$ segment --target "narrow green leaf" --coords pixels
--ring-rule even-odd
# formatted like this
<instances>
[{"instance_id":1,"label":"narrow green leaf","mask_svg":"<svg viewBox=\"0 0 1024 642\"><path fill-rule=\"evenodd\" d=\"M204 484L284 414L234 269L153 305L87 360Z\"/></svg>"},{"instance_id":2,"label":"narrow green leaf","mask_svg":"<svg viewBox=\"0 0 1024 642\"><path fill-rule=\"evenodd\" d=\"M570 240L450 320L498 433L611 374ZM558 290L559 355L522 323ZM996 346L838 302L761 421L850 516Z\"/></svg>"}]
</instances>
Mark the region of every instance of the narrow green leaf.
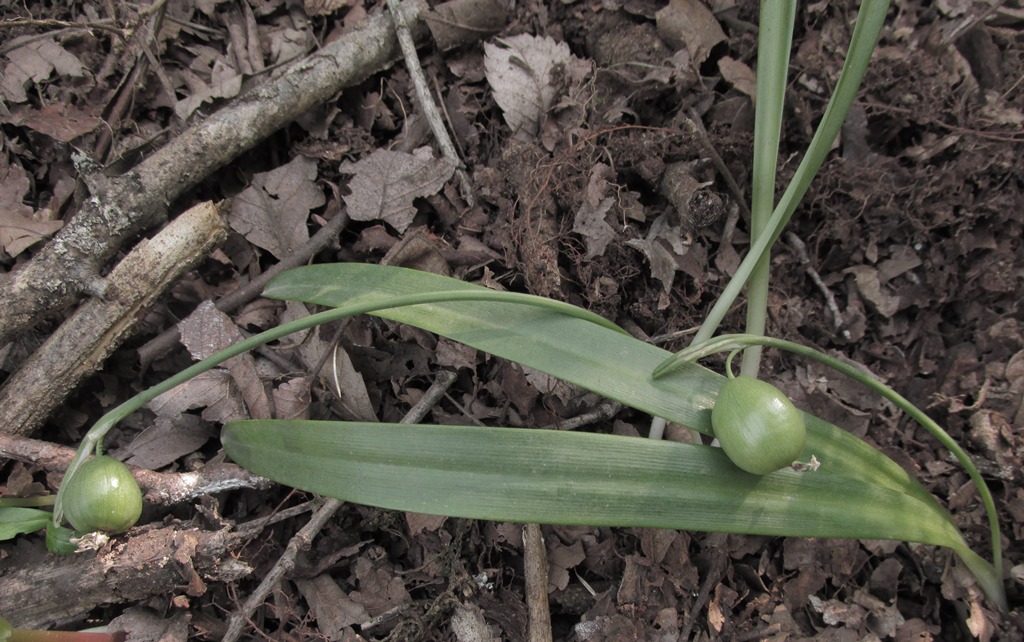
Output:
<instances>
[{"instance_id":1,"label":"narrow green leaf","mask_svg":"<svg viewBox=\"0 0 1024 642\"><path fill-rule=\"evenodd\" d=\"M713 335L728 311L732 307L757 264L770 250L795 211L825 159L843 124L855 98L884 24L891 0L862 0L846 59L832 96L810 144L793 177L776 206L766 226L765 233L758 236L733 276L708 313L700 331L694 339L694 344L698 344Z\"/></svg>"},{"instance_id":2,"label":"narrow green leaf","mask_svg":"<svg viewBox=\"0 0 1024 642\"><path fill-rule=\"evenodd\" d=\"M33 532L45 528L51 517L51 512L31 508L11 507L0 507L0 541L12 539L20 534Z\"/></svg>"},{"instance_id":3,"label":"narrow green leaf","mask_svg":"<svg viewBox=\"0 0 1024 642\"><path fill-rule=\"evenodd\" d=\"M649 374L672 353L636 339L581 320L529 306L496 302L475 301L431 304L381 310L373 314L425 329L500 357L516 361L648 413L711 434L710 412L724 377L696 364L687 364L668 376L655 380ZM336 307L356 307L372 301L383 302L413 293L487 289L430 273L392 267L360 264L323 264L288 270L269 283L264 296ZM808 414L808 437L806 459L813 455L827 468L917 495L923 501L934 503L934 499L897 464L855 437Z\"/></svg>"},{"instance_id":4,"label":"narrow green leaf","mask_svg":"<svg viewBox=\"0 0 1024 642\"><path fill-rule=\"evenodd\" d=\"M759 23L757 73L751 203L751 240L755 241L764 234L774 206L778 154L790 54L797 3L793 0L762 0ZM761 335L765 334L770 273L770 248L756 264L748 282L746 332ZM748 376L757 377L762 350L758 347L752 347L744 352L741 373ZM703 325L693 340L696 344L711 336L713 329L709 323L706 330Z\"/></svg>"},{"instance_id":5,"label":"narrow green leaf","mask_svg":"<svg viewBox=\"0 0 1024 642\"><path fill-rule=\"evenodd\" d=\"M358 426L342 434L318 429L306 446L296 445L298 459L286 459L289 440L300 440L307 424L237 424L225 432L225 447L244 465L286 483L358 502L409 510L487 519L654 526L768 534L901 539L950 546L969 566L988 595L1003 608L1006 602L1000 581L992 566L968 549L946 510L900 466L861 440L811 415L805 415L808 437L802 460L815 456L821 465L813 474L784 471L754 479L728 463L720 452L702 447L574 433L482 428L470 451L453 444L475 432L429 432L453 427L422 427L415 440L403 429L374 455L360 440L384 439L393 428ZM710 412L724 377L690 363L656 381L650 375L671 353L582 318L522 303L476 299L388 308L388 302L432 292L488 292L483 288L437 275L399 268L357 264L328 264L288 270L271 282L264 295L362 312L379 305L373 314L419 327L485 351L526 365L644 411L709 433ZM334 443L350 454L351 476L310 459L318 453L338 453L328 445ZM541 444L504 475L499 462L520 445ZM661 484L677 501L658 495L650 501L644 499ZM571 470L584 482L573 484L559 470ZM619 483L629 477L638 487L624 491ZM581 512L567 511L566 504L580 500ZM330 482L319 470L327 470L340 481ZM713 494L724 487L731 500ZM784 525L796 516L800 529ZM687 513L685 525L675 513ZM416 481L406 486L403 475ZM672 509L657 509L665 501Z\"/></svg>"},{"instance_id":6,"label":"narrow green leaf","mask_svg":"<svg viewBox=\"0 0 1024 642\"><path fill-rule=\"evenodd\" d=\"M787 469L759 477L737 470L720 448L601 434L506 428L333 422L252 420L229 423L221 434L229 457L249 470L294 487L345 500L386 508L460 517L540 523L651 527L792 536L894 539L965 548L960 534L950 522L936 515L933 507L911 495L859 479L818 470L802 472Z\"/></svg>"}]
</instances>

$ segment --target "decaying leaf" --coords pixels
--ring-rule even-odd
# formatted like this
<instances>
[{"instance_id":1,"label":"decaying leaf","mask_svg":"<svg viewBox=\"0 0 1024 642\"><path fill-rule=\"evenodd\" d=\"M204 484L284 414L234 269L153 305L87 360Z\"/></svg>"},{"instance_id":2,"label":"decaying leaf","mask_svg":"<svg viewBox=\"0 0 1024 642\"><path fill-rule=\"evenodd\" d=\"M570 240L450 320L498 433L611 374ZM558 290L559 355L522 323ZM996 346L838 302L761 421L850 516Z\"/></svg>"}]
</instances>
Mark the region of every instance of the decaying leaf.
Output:
<instances>
[{"instance_id":1,"label":"decaying leaf","mask_svg":"<svg viewBox=\"0 0 1024 642\"><path fill-rule=\"evenodd\" d=\"M0 79L0 91L9 102L20 103L28 100L26 89L32 83L40 83L48 79L53 72L64 76L79 77L86 73L86 68L78 58L66 50L52 38L39 39L34 36L24 36L12 40L11 45L23 40L25 44L6 53L8 62Z\"/></svg>"},{"instance_id":2,"label":"decaying leaf","mask_svg":"<svg viewBox=\"0 0 1024 642\"><path fill-rule=\"evenodd\" d=\"M437 193L454 173L454 163L446 158L434 158L429 148L421 147L412 154L386 150L378 150L355 164L346 163L341 166L341 172L354 175L349 184L351 194L344 197L351 219L361 221L383 220L400 232L404 232L412 222L416 212L413 199Z\"/></svg>"},{"instance_id":3,"label":"decaying leaf","mask_svg":"<svg viewBox=\"0 0 1024 642\"><path fill-rule=\"evenodd\" d=\"M204 408L201 416L208 421L221 424L230 421L249 418L244 404L237 390L232 385L232 377L225 370L212 370L201 374L165 393L146 406L159 416L172 418L192 409Z\"/></svg>"},{"instance_id":4,"label":"decaying leaf","mask_svg":"<svg viewBox=\"0 0 1024 642\"><path fill-rule=\"evenodd\" d=\"M294 377L279 385L273 391L275 418L282 419L308 419L311 400L309 379L305 377Z\"/></svg>"},{"instance_id":5,"label":"decaying leaf","mask_svg":"<svg viewBox=\"0 0 1024 642\"><path fill-rule=\"evenodd\" d=\"M589 259L603 255L607 246L615 237L615 231L605 218L615 202L614 197L608 194L610 183L614 178L614 173L609 165L599 163L592 168L587 187L581 204L574 217L573 231L583 237L587 247L586 259Z\"/></svg>"},{"instance_id":6,"label":"decaying leaf","mask_svg":"<svg viewBox=\"0 0 1024 642\"><path fill-rule=\"evenodd\" d=\"M34 210L22 202L30 188L30 182L24 169L16 164L5 167L0 166L0 245L7 254L13 257L18 255L34 244L59 230L64 225L61 220L37 220L33 218Z\"/></svg>"},{"instance_id":7,"label":"decaying leaf","mask_svg":"<svg viewBox=\"0 0 1024 642\"><path fill-rule=\"evenodd\" d=\"M687 48L695 66L700 66L708 57L712 48L726 39L725 34L711 10L703 3L698 0L671 0L670 4L656 13L656 23L659 34L664 41L676 49Z\"/></svg>"},{"instance_id":8,"label":"decaying leaf","mask_svg":"<svg viewBox=\"0 0 1024 642\"><path fill-rule=\"evenodd\" d=\"M653 222L645 238L628 240L626 244L644 253L648 260L651 270L651 275L660 281L666 294L670 291L674 280L675 273L679 267L677 259L687 254L690 249L682 244L682 233L679 227L671 224L663 214Z\"/></svg>"},{"instance_id":9,"label":"decaying leaf","mask_svg":"<svg viewBox=\"0 0 1024 642\"><path fill-rule=\"evenodd\" d=\"M303 4L305 11L308 16L319 16L328 15L340 9L351 6L355 4L355 0L304 0Z\"/></svg>"},{"instance_id":10,"label":"decaying leaf","mask_svg":"<svg viewBox=\"0 0 1024 642\"><path fill-rule=\"evenodd\" d=\"M190 454L198 449L217 433L207 422L194 415L188 414L180 414L173 417L158 417L153 424L137 436L119 457L129 465L155 470L168 465L180 457Z\"/></svg>"},{"instance_id":11,"label":"decaying leaf","mask_svg":"<svg viewBox=\"0 0 1024 642\"><path fill-rule=\"evenodd\" d=\"M69 142L94 130L103 122L99 117L85 112L73 105L66 103L53 103L38 109L34 109L23 106L13 111L7 122L16 125L22 125L61 142Z\"/></svg>"},{"instance_id":12,"label":"decaying leaf","mask_svg":"<svg viewBox=\"0 0 1024 642\"><path fill-rule=\"evenodd\" d=\"M337 346L333 356L331 376L334 382L336 393L340 395L341 417L346 420L367 421L378 421L363 377L355 368L348 354L341 346Z\"/></svg>"},{"instance_id":13,"label":"decaying leaf","mask_svg":"<svg viewBox=\"0 0 1024 642\"><path fill-rule=\"evenodd\" d=\"M315 161L298 155L290 162L274 170L256 175L251 185L235 198L228 219L230 226L252 243L270 252L280 260L310 239L306 224L311 209L322 206L325 201L324 194L316 184L317 168Z\"/></svg>"},{"instance_id":14,"label":"decaying leaf","mask_svg":"<svg viewBox=\"0 0 1024 642\"><path fill-rule=\"evenodd\" d=\"M196 360L204 359L225 348L244 339L242 332L227 315L216 308L212 302L208 301L202 304L190 315L179 324L182 343ZM252 418L270 418L271 414L268 396L256 369L255 360L251 354L247 352L225 361L225 365L238 387Z\"/></svg>"},{"instance_id":15,"label":"decaying leaf","mask_svg":"<svg viewBox=\"0 0 1024 642\"><path fill-rule=\"evenodd\" d=\"M753 99L756 98L756 74L747 64L728 56L724 56L718 63L719 69L722 74L724 80L740 91Z\"/></svg>"},{"instance_id":16,"label":"decaying leaf","mask_svg":"<svg viewBox=\"0 0 1024 642\"><path fill-rule=\"evenodd\" d=\"M346 628L352 625L365 623L370 617L365 608L348 597L330 575L322 574L312 579L296 579L296 586L312 609L317 621L317 630L328 640L353 639L343 634Z\"/></svg>"},{"instance_id":17,"label":"decaying leaf","mask_svg":"<svg viewBox=\"0 0 1024 642\"><path fill-rule=\"evenodd\" d=\"M590 73L591 64L572 55L567 44L555 42L552 38L524 34L496 40L503 48L486 42L484 63L487 80L492 89L495 101L502 108L506 123L520 139L531 139L540 134L546 117L556 105L558 99Z\"/></svg>"}]
</instances>

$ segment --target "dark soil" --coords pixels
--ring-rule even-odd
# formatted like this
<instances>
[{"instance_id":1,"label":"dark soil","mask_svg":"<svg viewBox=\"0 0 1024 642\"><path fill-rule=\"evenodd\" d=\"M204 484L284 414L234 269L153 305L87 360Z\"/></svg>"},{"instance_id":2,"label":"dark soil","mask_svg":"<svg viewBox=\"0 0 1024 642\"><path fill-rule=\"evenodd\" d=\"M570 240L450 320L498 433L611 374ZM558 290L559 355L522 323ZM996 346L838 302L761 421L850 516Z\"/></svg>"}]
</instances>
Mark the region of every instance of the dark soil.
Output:
<instances>
[{"instance_id":1,"label":"dark soil","mask_svg":"<svg viewBox=\"0 0 1024 642\"><path fill-rule=\"evenodd\" d=\"M938 420L978 461L1000 508L1011 612L999 613L943 549L895 542L788 539L655 530L545 526L554 639L585 642L640 640L1024 640L1024 491L1021 463L1024 422L1024 158L1024 12L1015 4L906 2L893 9L861 92L838 143L773 254L768 334L811 345L863 365ZM654 16L663 3L584 1L516 4L499 36L547 35L597 66L579 82L564 68L560 96L534 136L513 135L484 72L484 45L420 49L426 76L441 94L477 198L470 207L455 182L417 202L407 225L354 219L316 261L388 262L565 300L592 310L669 349L680 349L725 286L748 247L748 223L729 180L744 190L750 184L753 110L748 92L756 59L757 3L711 3L726 39L693 51L672 42ZM331 519L249 623L250 639L525 640L527 627L521 525L431 518L347 504ZM164 20L175 32L150 42L152 59L117 127L89 129L63 143L22 119L4 116L1 175L13 167L30 180L14 200L70 218L86 192L73 193L71 151L85 149L119 172L185 127L235 96L216 93L194 113L175 112L175 103L212 88L211 74L241 68L239 44L268 65L334 37L353 8L318 14L322 2L173 2ZM459 376L429 421L547 427L589 410L541 388L518 368L379 321L356 319L340 337L367 392L364 408L383 421L398 421L442 369ZM211 178L176 211L203 200L235 199L259 175L301 157L316 161L316 187L324 196L305 221L311 233L338 214L351 177L345 166L381 148L407 152L431 142L406 68L399 65L352 88ZM814 364L768 351L762 370L801 407L861 436L906 468L948 508L976 551L988 551L985 514L963 471L927 433L888 404ZM184 347L141 367L146 343L190 313L199 302L233 291L277 261L272 253L236 230L226 244L146 315L143 330L74 395L38 438L70 447L102 412L192 361ZM309 517L304 514L275 523L222 554L252 569L232 579L190 580L94 609L87 622L101 624L123 613L157 615L167 625L164 639L221 639L228 616L244 601ZM111 59L111 34L76 30L56 21L131 21L130 9L75 3L1 9L4 20L34 18L39 22L2 24L0 50L10 55L13 37L49 33L90 72L39 79L13 114L64 101L86 117L107 118L111 92L132 72ZM779 192L792 176L838 76L857 5L841 2L799 5L780 158ZM233 491L143 515L147 528L184 522L212 532L311 500L285 487L267 491ZM195 440L154 466L168 473L199 468L221 459L212 416L205 412ZM310 372L317 359L282 349L263 356L267 383ZM11 462L2 471L9 492L60 481L38 464ZM286 310L258 299L231 316L247 332L275 325ZM316 418L351 414L317 378L301 412ZM155 418L149 411L132 417L107 440L110 451L124 454ZM647 418L626 408L585 430L645 433ZM42 537L0 544L0 569L38 554ZM1 353L10 373L48 330L41 328ZM7 249L1 265L12 271L35 251ZM743 308L736 308L722 331L742 331ZM244 87L260 82L261 74L248 71Z\"/></svg>"}]
</instances>

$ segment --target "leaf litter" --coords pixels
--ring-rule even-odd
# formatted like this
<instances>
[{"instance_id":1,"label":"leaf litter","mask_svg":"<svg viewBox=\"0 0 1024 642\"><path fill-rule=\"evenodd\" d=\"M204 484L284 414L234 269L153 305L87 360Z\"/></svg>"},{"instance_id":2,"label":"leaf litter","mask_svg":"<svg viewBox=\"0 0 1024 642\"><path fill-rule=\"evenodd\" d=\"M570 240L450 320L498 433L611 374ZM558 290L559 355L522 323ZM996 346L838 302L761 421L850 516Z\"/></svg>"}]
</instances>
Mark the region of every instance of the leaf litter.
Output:
<instances>
[{"instance_id":1,"label":"leaf litter","mask_svg":"<svg viewBox=\"0 0 1024 642\"><path fill-rule=\"evenodd\" d=\"M390 261L579 303L648 336L671 335L696 326L748 244L743 221L726 223L734 197L684 120L696 117L740 186L749 177L757 5L674 0L667 4L574 2L513 8L509 27L495 37L441 51L421 49L480 197L472 208L448 185L454 166L431 153L405 69L397 66L351 89L199 187L191 199L232 199L228 218L236 233L218 255L147 317L147 334L183 322L183 348L138 373L128 352L116 355L102 382L87 386L63 416L90 415L183 366L253 328L309 312L290 306L254 304L237 313L188 315L203 299L242 286L297 249L344 204L352 221L319 260ZM886 31L854 116L794 223L821 278L839 302L844 337L789 247L778 248L768 332L814 344L862 363L929 410L967 444L1001 494L1014 598L1019 598L1024 491L1020 489L1024 333L1018 309L1024 251L1020 243L1021 16L1008 6L983 16L974 5L941 3L934 9L910 2ZM1017 639L1023 629L1019 613L993 614L945 552L890 542L821 541L554 525L543 528L550 560L555 639L604 641L700 639L833 640ZM584 394L534 373L387 322L358 319L345 328L337 354L339 376L307 377L329 349L331 332L320 328L177 388L123 427L116 451L142 466L181 469L215 460L208 425L252 416L332 417L344 412L394 422L421 397L439 366L457 372L457 383L430 415L434 422L553 427L594 407ZM521 528L344 506L259 614L265 632L274 637L349 639L526 639ZM87 150L100 132L95 120L127 73L104 32L52 35L36 26L5 44L0 89L6 102L1 227L3 270L10 271L80 208L82 195L67 187L71 145ZM262 78L263 70L342 32L365 10L345 2L206 2L172 4L149 51L160 66L135 91L126 119L114 130L116 159L173 135L185 119L199 119ZM982 521L973 495L944 452L890 408L818 368L783 358L770 363L774 376L802 407L835 419L896 458L949 505L972 542L983 539ZM781 172L788 177L837 75L848 34L849 6L820 3L801 8ZM252 590L258 576L158 598L169 639L219 639L232 598ZM282 492L201 502L193 520L244 520L302 500ZM257 569L268 568L300 524L291 519L233 553ZM596 429L642 435L646 419L624 411ZM69 21L97 19L96 8L72 2L49 15ZM726 211L705 221L689 203L714 195ZM970 18L972 28L952 40L934 39ZM68 444L67 427L52 426L47 438ZM24 473L12 468L6 485L24 487ZM25 549L3 547L10 563Z\"/></svg>"}]
</instances>

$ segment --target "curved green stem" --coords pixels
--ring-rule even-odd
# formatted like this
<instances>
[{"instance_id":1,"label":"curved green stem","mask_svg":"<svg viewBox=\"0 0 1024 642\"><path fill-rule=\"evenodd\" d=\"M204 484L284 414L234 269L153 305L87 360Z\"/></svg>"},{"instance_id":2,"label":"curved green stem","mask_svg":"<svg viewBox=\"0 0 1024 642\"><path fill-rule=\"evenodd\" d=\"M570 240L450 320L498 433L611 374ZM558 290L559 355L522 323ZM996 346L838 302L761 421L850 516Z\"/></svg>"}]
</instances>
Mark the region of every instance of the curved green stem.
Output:
<instances>
[{"instance_id":1,"label":"curved green stem","mask_svg":"<svg viewBox=\"0 0 1024 642\"><path fill-rule=\"evenodd\" d=\"M890 0L863 0L844 65L833 94L805 155L767 223L765 233L752 240L750 250L705 319L691 345L697 345L711 338L748 281L758 262L768 253L792 215L826 157L848 114L865 73L885 20Z\"/></svg>"},{"instance_id":2,"label":"curved green stem","mask_svg":"<svg viewBox=\"0 0 1024 642\"><path fill-rule=\"evenodd\" d=\"M55 499L55 495L43 495L45 496L26 497L28 498L8 497L0 498L0 507L35 507L50 506L54 505Z\"/></svg>"},{"instance_id":3,"label":"curved green stem","mask_svg":"<svg viewBox=\"0 0 1024 642\"><path fill-rule=\"evenodd\" d=\"M102 455L102 440L112 427L132 413L138 411L158 396L240 354L293 333L351 316L391 308L452 301L487 301L523 304L582 319L627 335L622 328L598 315L569 304L527 294L495 291L476 291L454 290L399 296L384 302L377 301L357 303L332 309L302 318L255 335L226 348L131 398L102 416L84 437L65 474L65 482L75 474L91 451ZM59 526L63 518L62 499L66 483L62 483L57 495L54 508L54 524Z\"/></svg>"},{"instance_id":4,"label":"curved green stem","mask_svg":"<svg viewBox=\"0 0 1024 642\"><path fill-rule=\"evenodd\" d=\"M651 376L656 379L664 376L681 366L718 352L741 349L751 345L768 346L788 351L821 363L859 382L899 407L921 425L955 456L975 484L986 510L990 533L995 578L1002 578L1002 551L998 517L994 500L988 487L971 458L945 430L908 400L885 384L853 366L808 346L776 338L739 334L721 336L697 346L693 346L671 356L656 367Z\"/></svg>"},{"instance_id":5,"label":"curved green stem","mask_svg":"<svg viewBox=\"0 0 1024 642\"><path fill-rule=\"evenodd\" d=\"M758 42L756 108L755 112L752 191L751 196L751 240L755 241L763 235L769 233L768 224L775 201L775 187L785 94L797 3L793 0L765 0L761 2ZM746 334L765 335L767 306L770 277L770 249L759 259L750 276L747 289ZM743 352L741 374L757 378L761 352L759 347L753 347Z\"/></svg>"}]
</instances>

